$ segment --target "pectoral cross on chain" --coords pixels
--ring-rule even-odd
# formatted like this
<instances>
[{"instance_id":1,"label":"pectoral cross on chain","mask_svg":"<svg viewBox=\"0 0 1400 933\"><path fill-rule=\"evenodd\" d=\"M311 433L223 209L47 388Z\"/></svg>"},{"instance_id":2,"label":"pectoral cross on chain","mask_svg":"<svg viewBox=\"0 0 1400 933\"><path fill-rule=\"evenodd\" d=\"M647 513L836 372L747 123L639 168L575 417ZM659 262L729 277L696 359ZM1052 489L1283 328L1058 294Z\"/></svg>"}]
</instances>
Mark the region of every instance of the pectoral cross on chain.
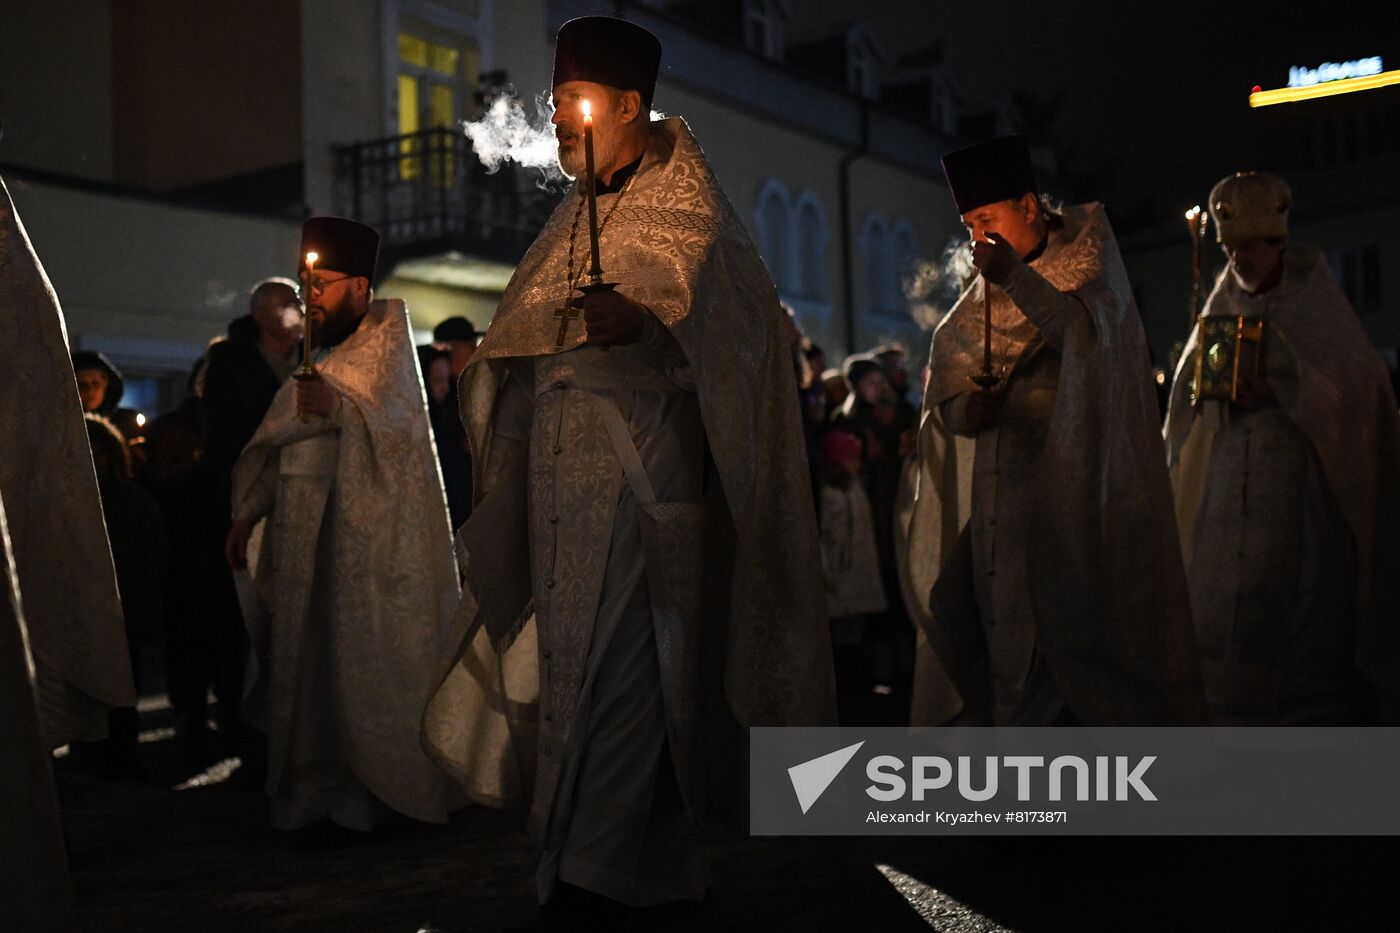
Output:
<instances>
[{"instance_id":1,"label":"pectoral cross on chain","mask_svg":"<svg viewBox=\"0 0 1400 933\"><path fill-rule=\"evenodd\" d=\"M560 321L559 328L556 339L555 350L562 350L565 344L569 323L580 316L580 309L566 302L566 304L558 308L553 312L553 316Z\"/></svg>"}]
</instances>

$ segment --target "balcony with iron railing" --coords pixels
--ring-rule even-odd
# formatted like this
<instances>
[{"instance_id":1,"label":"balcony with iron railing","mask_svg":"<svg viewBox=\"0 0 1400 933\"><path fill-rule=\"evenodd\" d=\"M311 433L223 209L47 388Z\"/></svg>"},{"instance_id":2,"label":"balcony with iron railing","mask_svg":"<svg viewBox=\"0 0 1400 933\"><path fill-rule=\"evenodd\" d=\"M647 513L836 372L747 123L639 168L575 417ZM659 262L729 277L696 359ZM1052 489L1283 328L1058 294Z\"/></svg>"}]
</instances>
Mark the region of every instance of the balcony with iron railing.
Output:
<instances>
[{"instance_id":1,"label":"balcony with iron railing","mask_svg":"<svg viewBox=\"0 0 1400 933\"><path fill-rule=\"evenodd\" d=\"M375 227L382 235L381 268L391 269L398 261L453 252L511 265L519 261L559 200L560 191L543 186L541 173L508 163L494 174L486 171L461 133L441 126L419 132L335 147L335 197L339 212Z\"/></svg>"}]
</instances>

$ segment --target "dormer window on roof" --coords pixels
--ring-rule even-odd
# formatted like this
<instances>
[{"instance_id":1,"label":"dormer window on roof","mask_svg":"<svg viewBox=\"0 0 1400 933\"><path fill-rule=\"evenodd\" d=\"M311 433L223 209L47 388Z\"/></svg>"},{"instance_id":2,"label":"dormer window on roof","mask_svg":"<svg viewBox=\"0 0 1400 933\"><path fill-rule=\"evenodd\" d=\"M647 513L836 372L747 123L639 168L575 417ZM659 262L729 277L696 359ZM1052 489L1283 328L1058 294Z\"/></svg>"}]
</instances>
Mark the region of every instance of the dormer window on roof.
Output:
<instances>
[{"instance_id":1,"label":"dormer window on roof","mask_svg":"<svg viewBox=\"0 0 1400 933\"><path fill-rule=\"evenodd\" d=\"M863 28L856 28L847 33L847 87L854 93L871 100L879 99L880 93L884 56L872 37Z\"/></svg>"},{"instance_id":2,"label":"dormer window on roof","mask_svg":"<svg viewBox=\"0 0 1400 933\"><path fill-rule=\"evenodd\" d=\"M785 27L787 16L786 4L781 0L745 0L744 7L743 36L747 48L772 60L782 60L785 44Z\"/></svg>"}]
</instances>

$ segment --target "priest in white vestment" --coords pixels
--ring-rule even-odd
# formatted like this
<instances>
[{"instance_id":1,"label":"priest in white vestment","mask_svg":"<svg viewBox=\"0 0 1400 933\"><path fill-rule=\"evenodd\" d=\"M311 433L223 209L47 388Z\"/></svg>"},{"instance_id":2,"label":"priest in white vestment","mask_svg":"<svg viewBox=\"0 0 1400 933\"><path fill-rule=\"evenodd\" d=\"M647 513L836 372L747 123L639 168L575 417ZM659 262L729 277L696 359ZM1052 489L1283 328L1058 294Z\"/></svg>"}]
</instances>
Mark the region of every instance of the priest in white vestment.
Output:
<instances>
[{"instance_id":1,"label":"priest in white vestment","mask_svg":"<svg viewBox=\"0 0 1400 933\"><path fill-rule=\"evenodd\" d=\"M0 383L0 423L11 442L0 456L0 927L43 933L67 933L77 928L50 749L71 739L100 737L105 731L107 707L134 703L122 617L89 446L68 350L62 312L5 187L0 180L0 327L8 337L0 345L6 376ZM32 603L36 626L24 611Z\"/></svg>"},{"instance_id":2,"label":"priest in white vestment","mask_svg":"<svg viewBox=\"0 0 1400 933\"><path fill-rule=\"evenodd\" d=\"M624 905L645 905L702 897L708 880L700 843L706 796L727 788L706 785L705 733L726 725L816 725L834 721L834 692L815 522L792 372L776 292L756 252L683 119L648 120L661 49L653 35L620 19L589 17L565 23L558 36L553 88L562 167L578 178L517 269L483 341L461 379L461 403L476 466L476 507L460 532L466 578L459 618L460 647L425 718L425 740L477 801L499 805L531 801L530 827L543 852L536 878L541 902L580 888ZM592 264L582 131L585 100L595 121L596 207L605 288L578 298ZM746 780L730 767L727 785Z\"/></svg>"},{"instance_id":3,"label":"priest in white vestment","mask_svg":"<svg viewBox=\"0 0 1400 933\"><path fill-rule=\"evenodd\" d=\"M1387 371L1319 251L1287 239L1291 192L1282 178L1263 172L1244 172L1219 181L1210 195L1209 209L1228 262L1206 303L1176 373L1165 432L1207 696L1217 722L1238 725L1395 724L1400 718L1400 417Z\"/></svg>"},{"instance_id":4,"label":"priest in white vestment","mask_svg":"<svg viewBox=\"0 0 1400 933\"><path fill-rule=\"evenodd\" d=\"M0 917L14 928L41 933L75 930L71 884L50 754L41 737L35 690L34 667L5 517L3 497L0 497L0 762L0 879Z\"/></svg>"},{"instance_id":5,"label":"priest in white vestment","mask_svg":"<svg viewBox=\"0 0 1400 933\"><path fill-rule=\"evenodd\" d=\"M302 255L318 254L304 294L316 344L315 375L286 382L233 470L233 524L228 543L229 561L237 569L247 566L247 544L257 522L268 520L252 573L256 591L244 610L254 651L244 714L269 736L267 790L273 826L291 831L325 818L352 830L371 831L392 811L426 822L445 822L453 794L449 781L421 748L418 727L447 638L458 592L446 502L429 426L426 401L406 309L400 300L371 301L379 238L370 227L340 218L317 217L303 227Z\"/></svg>"},{"instance_id":6,"label":"priest in white vestment","mask_svg":"<svg viewBox=\"0 0 1400 933\"><path fill-rule=\"evenodd\" d=\"M912 719L914 725L1193 725L1204 721L1204 706L1153 393L1142 325L1105 210L1094 202L1055 210L1039 197L1025 139L1005 137L950 154L942 161L981 273L938 326L933 337L919 441L917 484L905 556L920 626ZM995 385L978 384L985 371Z\"/></svg>"},{"instance_id":7,"label":"priest in white vestment","mask_svg":"<svg viewBox=\"0 0 1400 933\"><path fill-rule=\"evenodd\" d=\"M0 433L10 440L0 458L0 495L4 496L34 663L41 729L46 747L55 748L71 741L102 739L107 733L107 711L136 704L124 621L90 447L72 364L63 312L5 187L0 183L0 325L6 337L0 341Z\"/></svg>"}]
</instances>

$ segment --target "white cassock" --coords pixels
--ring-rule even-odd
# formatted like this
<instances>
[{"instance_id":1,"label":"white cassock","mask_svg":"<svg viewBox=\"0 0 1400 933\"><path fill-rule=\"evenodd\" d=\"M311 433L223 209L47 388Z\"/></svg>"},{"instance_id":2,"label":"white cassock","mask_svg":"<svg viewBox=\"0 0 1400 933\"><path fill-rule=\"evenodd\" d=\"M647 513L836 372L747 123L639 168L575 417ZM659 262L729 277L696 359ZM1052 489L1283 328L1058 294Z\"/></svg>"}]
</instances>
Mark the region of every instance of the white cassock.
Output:
<instances>
[{"instance_id":1,"label":"white cassock","mask_svg":"<svg viewBox=\"0 0 1400 933\"><path fill-rule=\"evenodd\" d=\"M701 897L707 880L700 843L706 792L705 731L722 723L816 725L834 719L834 696L818 546L791 365L779 329L781 310L765 269L683 120L653 122L648 150L623 192L599 196L600 254L620 292L651 310L641 342L603 349L585 344L581 320L559 331L568 289L569 242L588 243L577 185L564 200L521 264L461 381L462 415L473 443L477 504L460 532L466 584L458 617L459 644L425 718L425 740L476 801L500 805L530 800L530 828L543 849L537 876L539 896L547 901L558 878L632 905Z\"/></svg>"},{"instance_id":2,"label":"white cassock","mask_svg":"<svg viewBox=\"0 0 1400 933\"><path fill-rule=\"evenodd\" d=\"M1175 378L1165 433L1208 701L1218 723L1261 725L1358 724L1392 721L1400 686L1400 484L1400 417L1385 369L1318 250L1290 244L1279 285L1257 296L1245 293L1225 269L1207 301L1204 316L1264 320L1261 369L1274 401L1250 412L1213 399L1191 405L1191 387L1200 350L1200 325L1194 329Z\"/></svg>"},{"instance_id":3,"label":"white cassock","mask_svg":"<svg viewBox=\"0 0 1400 933\"><path fill-rule=\"evenodd\" d=\"M291 830L325 817L352 829L370 830L391 810L428 822L445 822L452 798L450 783L419 745L419 725L439 659L449 651L448 625L459 596L450 525L406 309L401 301L375 301L358 328L317 367L342 398L334 417L300 420L295 407L295 380L285 384L234 469L234 518L269 521L252 572L256 585L243 606L254 650L245 713L269 736L268 792L274 827Z\"/></svg>"},{"instance_id":4,"label":"white cassock","mask_svg":"<svg viewBox=\"0 0 1400 933\"><path fill-rule=\"evenodd\" d=\"M0 345L0 435L13 440L0 457L0 490L8 507L8 521L35 667L41 729L47 747L106 736L108 710L136 703L124 622L89 443L73 372L63 312L6 190L0 181L0 327L7 336Z\"/></svg>"}]
</instances>

